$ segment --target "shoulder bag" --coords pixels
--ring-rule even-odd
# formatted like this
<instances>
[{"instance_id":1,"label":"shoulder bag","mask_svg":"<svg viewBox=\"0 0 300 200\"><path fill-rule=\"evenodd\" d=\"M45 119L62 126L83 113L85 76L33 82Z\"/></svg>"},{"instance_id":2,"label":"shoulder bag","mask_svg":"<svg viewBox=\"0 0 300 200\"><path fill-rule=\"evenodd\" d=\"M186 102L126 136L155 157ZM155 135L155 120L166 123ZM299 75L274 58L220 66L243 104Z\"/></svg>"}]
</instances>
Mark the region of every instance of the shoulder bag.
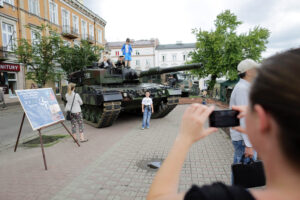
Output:
<instances>
[{"instance_id":1,"label":"shoulder bag","mask_svg":"<svg viewBox=\"0 0 300 200\"><path fill-rule=\"evenodd\" d=\"M254 161L251 157L249 162L248 163L244 163L245 156L243 156L241 162L242 163L234 164L232 165L233 185L238 185L247 188L264 186L266 183L264 168L262 161L258 160Z\"/></svg>"},{"instance_id":2,"label":"shoulder bag","mask_svg":"<svg viewBox=\"0 0 300 200\"><path fill-rule=\"evenodd\" d=\"M71 110L72 110L73 105L75 98L76 94L75 92L73 99L70 111L67 111L66 118L66 120L70 121L72 118Z\"/></svg>"}]
</instances>

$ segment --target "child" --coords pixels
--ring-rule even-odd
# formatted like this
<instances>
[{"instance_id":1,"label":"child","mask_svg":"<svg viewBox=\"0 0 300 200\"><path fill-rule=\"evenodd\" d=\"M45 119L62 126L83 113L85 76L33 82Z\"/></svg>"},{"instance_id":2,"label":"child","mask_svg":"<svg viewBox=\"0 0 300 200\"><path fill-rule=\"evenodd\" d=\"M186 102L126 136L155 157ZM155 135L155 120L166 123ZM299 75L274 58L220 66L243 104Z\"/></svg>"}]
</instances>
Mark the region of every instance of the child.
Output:
<instances>
[{"instance_id":1,"label":"child","mask_svg":"<svg viewBox=\"0 0 300 200\"><path fill-rule=\"evenodd\" d=\"M131 58L132 48L130 44L130 39L128 38L127 37L126 42L123 46L121 50L122 51L124 56L125 56L125 67L130 67L130 61L132 60Z\"/></svg>"},{"instance_id":2,"label":"child","mask_svg":"<svg viewBox=\"0 0 300 200\"><path fill-rule=\"evenodd\" d=\"M150 120L151 116L151 113L155 112L154 111L152 99L150 97L150 93L148 90L145 94L146 97L143 98L142 103L143 120L142 125L142 129L143 131L146 125L147 130L149 127Z\"/></svg>"}]
</instances>

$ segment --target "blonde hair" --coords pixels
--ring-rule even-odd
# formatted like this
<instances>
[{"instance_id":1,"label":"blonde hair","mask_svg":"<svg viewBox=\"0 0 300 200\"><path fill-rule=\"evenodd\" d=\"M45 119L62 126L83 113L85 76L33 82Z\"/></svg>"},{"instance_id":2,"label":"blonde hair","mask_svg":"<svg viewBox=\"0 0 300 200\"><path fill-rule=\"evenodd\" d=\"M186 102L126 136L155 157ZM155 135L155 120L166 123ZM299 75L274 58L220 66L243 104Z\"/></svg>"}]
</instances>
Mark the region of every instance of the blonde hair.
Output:
<instances>
[{"instance_id":1,"label":"blonde hair","mask_svg":"<svg viewBox=\"0 0 300 200\"><path fill-rule=\"evenodd\" d=\"M68 94L71 95L73 90L75 89L76 84L72 83L69 83L68 86Z\"/></svg>"}]
</instances>

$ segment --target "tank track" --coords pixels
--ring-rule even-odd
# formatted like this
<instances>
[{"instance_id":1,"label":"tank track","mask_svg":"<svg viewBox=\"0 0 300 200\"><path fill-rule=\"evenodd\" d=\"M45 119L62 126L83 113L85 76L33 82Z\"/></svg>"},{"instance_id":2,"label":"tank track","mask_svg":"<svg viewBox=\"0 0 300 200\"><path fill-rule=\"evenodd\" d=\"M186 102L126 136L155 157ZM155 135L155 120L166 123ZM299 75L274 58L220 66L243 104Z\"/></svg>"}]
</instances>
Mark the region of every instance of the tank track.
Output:
<instances>
[{"instance_id":1,"label":"tank track","mask_svg":"<svg viewBox=\"0 0 300 200\"><path fill-rule=\"evenodd\" d=\"M86 105L84 108L84 119L85 123L97 128L101 128L111 126L117 118L121 110L121 102L119 101L117 102L106 102L100 107L101 106L96 106Z\"/></svg>"},{"instance_id":2,"label":"tank track","mask_svg":"<svg viewBox=\"0 0 300 200\"><path fill-rule=\"evenodd\" d=\"M153 113L151 118L156 119L156 118L160 118L164 117L172 111L177 105L179 101L179 97L174 96L172 97L167 98L167 103L162 102L160 106L159 104L158 110Z\"/></svg>"}]
</instances>

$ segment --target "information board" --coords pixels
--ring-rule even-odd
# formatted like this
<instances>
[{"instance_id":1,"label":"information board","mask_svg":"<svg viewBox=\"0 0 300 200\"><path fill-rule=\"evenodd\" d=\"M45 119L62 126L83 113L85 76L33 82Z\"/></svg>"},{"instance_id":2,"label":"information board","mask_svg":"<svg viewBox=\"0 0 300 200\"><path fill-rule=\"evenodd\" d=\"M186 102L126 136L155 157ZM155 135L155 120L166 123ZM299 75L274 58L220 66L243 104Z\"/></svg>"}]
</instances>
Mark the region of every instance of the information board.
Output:
<instances>
[{"instance_id":1,"label":"information board","mask_svg":"<svg viewBox=\"0 0 300 200\"><path fill-rule=\"evenodd\" d=\"M41 89L34 89L20 90L16 90L16 93L30 123L33 130L36 130L56 123L65 120L64 116L56 99L56 97L52 89L53 88L43 88Z\"/></svg>"}]
</instances>

